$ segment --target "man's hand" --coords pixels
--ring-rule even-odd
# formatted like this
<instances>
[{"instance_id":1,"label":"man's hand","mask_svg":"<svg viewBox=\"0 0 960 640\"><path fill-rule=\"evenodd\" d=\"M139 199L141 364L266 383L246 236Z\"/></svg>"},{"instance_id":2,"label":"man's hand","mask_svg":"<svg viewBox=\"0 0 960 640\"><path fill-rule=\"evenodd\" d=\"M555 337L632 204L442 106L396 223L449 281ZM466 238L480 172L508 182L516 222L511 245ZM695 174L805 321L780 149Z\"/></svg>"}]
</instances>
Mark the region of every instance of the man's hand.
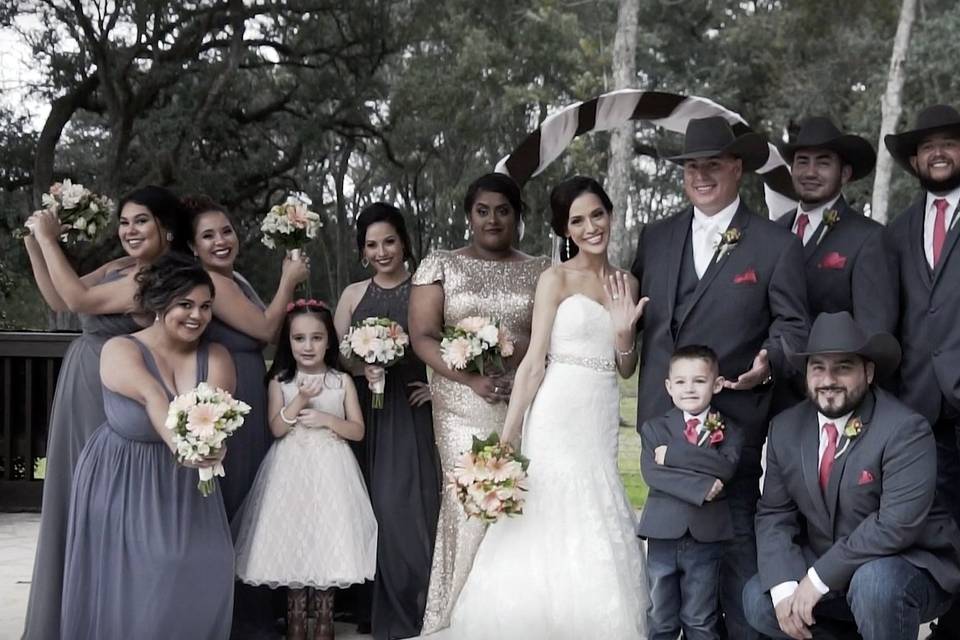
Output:
<instances>
[{"instance_id":1,"label":"man's hand","mask_svg":"<svg viewBox=\"0 0 960 640\"><path fill-rule=\"evenodd\" d=\"M804 576L793 596L793 603L792 608L793 614L801 620L805 625L809 626L815 624L813 613L813 609L823 596L816 588L808 576Z\"/></svg>"},{"instance_id":2,"label":"man's hand","mask_svg":"<svg viewBox=\"0 0 960 640\"><path fill-rule=\"evenodd\" d=\"M655 448L654 453L655 462L660 465L664 464L667 447L666 445L662 445Z\"/></svg>"},{"instance_id":3,"label":"man's hand","mask_svg":"<svg viewBox=\"0 0 960 640\"><path fill-rule=\"evenodd\" d=\"M795 594L782 599L775 607L775 611L778 623L782 631L795 640L802 640L812 638L812 634L809 629L793 612L793 605L795 598Z\"/></svg>"},{"instance_id":4,"label":"man's hand","mask_svg":"<svg viewBox=\"0 0 960 640\"><path fill-rule=\"evenodd\" d=\"M719 494L722 490L724 486L721 480L716 479L713 485L705 498L707 502L714 500Z\"/></svg>"},{"instance_id":5,"label":"man's hand","mask_svg":"<svg viewBox=\"0 0 960 640\"><path fill-rule=\"evenodd\" d=\"M735 390L749 390L765 382L769 377L771 373L767 350L763 348L755 358L750 369L739 376L736 381L724 380L724 387Z\"/></svg>"}]
</instances>

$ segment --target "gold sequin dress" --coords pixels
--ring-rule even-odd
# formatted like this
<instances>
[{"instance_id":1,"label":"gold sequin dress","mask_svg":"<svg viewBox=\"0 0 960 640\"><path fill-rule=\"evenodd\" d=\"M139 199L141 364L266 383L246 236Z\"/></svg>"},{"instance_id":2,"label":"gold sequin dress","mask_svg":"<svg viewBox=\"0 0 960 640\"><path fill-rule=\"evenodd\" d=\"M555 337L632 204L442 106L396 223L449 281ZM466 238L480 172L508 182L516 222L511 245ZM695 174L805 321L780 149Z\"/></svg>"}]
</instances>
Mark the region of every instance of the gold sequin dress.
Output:
<instances>
[{"instance_id":1,"label":"gold sequin dress","mask_svg":"<svg viewBox=\"0 0 960 640\"><path fill-rule=\"evenodd\" d=\"M452 325L466 317L480 315L499 319L512 335L529 339L535 290L538 277L551 264L548 258L540 257L522 261L488 261L446 251L434 251L419 266L413 278L413 285L441 284L444 291L444 325ZM455 495L445 491L442 498L427 601L422 631L426 635L448 626L453 605L464 584L486 527L475 520L467 520ZM508 406L504 403L490 405L468 387L435 374L431 383L435 435L443 473L452 471L456 458L471 446L473 436L483 437L502 430Z\"/></svg>"}]
</instances>

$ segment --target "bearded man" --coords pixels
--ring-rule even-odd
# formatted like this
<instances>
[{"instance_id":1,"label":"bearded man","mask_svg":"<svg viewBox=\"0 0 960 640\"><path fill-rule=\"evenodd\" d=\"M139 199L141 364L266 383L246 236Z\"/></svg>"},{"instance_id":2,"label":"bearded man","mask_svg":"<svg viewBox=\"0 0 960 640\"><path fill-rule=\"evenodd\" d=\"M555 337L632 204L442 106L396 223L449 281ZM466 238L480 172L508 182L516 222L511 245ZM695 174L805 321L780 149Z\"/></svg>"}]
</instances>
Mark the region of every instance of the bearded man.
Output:
<instances>
[{"instance_id":1,"label":"bearded man","mask_svg":"<svg viewBox=\"0 0 960 640\"><path fill-rule=\"evenodd\" d=\"M886 238L900 291L899 339L904 349L898 384L900 399L932 423L937 446L937 493L960 524L960 462L957 439L960 434L960 264L957 217L960 200L960 113L949 105L936 105L920 111L913 129L885 136L885 145L899 165L916 178L922 191L917 199L888 226ZM960 611L953 610L948 616L953 622L940 622L936 637L960 638Z\"/></svg>"}]
</instances>

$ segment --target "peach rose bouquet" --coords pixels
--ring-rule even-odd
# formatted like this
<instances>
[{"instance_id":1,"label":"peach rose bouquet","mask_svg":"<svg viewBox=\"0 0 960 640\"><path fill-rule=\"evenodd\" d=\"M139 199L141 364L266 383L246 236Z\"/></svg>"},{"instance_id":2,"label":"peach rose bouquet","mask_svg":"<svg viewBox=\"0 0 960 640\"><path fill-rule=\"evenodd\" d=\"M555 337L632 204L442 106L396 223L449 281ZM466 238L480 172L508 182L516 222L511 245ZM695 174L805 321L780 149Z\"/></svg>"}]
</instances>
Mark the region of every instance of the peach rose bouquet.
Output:
<instances>
[{"instance_id":1,"label":"peach rose bouquet","mask_svg":"<svg viewBox=\"0 0 960 640\"><path fill-rule=\"evenodd\" d=\"M228 392L201 381L195 389L177 396L170 404L165 426L173 432L178 462L200 462L221 450L225 441L244 423L244 417L252 408L245 403L235 399ZM222 464L218 463L212 467L200 468L198 488L204 497L211 495L215 488L214 476L226 476Z\"/></svg>"},{"instance_id":2,"label":"peach rose bouquet","mask_svg":"<svg viewBox=\"0 0 960 640\"><path fill-rule=\"evenodd\" d=\"M512 356L514 349L514 342L508 331L497 321L483 316L472 316L463 319L453 326L445 327L442 333L441 348L441 357L450 369L471 371L484 375L492 366L503 372L503 359Z\"/></svg>"},{"instance_id":3,"label":"peach rose bouquet","mask_svg":"<svg viewBox=\"0 0 960 640\"><path fill-rule=\"evenodd\" d=\"M346 358L358 358L366 364L379 366L384 368L392 366L404 357L409 341L409 336L397 322L385 317L368 317L350 327L340 343L340 352ZM383 409L385 379L385 375L369 386L373 394L371 406L375 409Z\"/></svg>"},{"instance_id":4,"label":"peach rose bouquet","mask_svg":"<svg viewBox=\"0 0 960 640\"><path fill-rule=\"evenodd\" d=\"M68 180L53 183L47 193L42 194L41 199L43 209L56 215L60 221L62 230L60 240L69 244L94 241L109 224L114 203L110 198L94 193L80 184ZM25 235L25 231L17 235Z\"/></svg>"},{"instance_id":5,"label":"peach rose bouquet","mask_svg":"<svg viewBox=\"0 0 960 640\"><path fill-rule=\"evenodd\" d=\"M269 248L274 249L279 247L291 253L291 257L295 259L299 258L299 253L307 243L315 238L322 224L319 214L309 209L311 201L303 195L290 195L283 203L273 206L268 212L261 223L262 243Z\"/></svg>"},{"instance_id":6,"label":"peach rose bouquet","mask_svg":"<svg viewBox=\"0 0 960 640\"><path fill-rule=\"evenodd\" d=\"M529 460L514 451L510 445L501 443L497 434L493 433L482 441L474 435L471 449L462 453L458 459L452 472L447 474L448 488L456 494L468 518L476 518L486 523L494 523L503 518L522 514Z\"/></svg>"}]
</instances>

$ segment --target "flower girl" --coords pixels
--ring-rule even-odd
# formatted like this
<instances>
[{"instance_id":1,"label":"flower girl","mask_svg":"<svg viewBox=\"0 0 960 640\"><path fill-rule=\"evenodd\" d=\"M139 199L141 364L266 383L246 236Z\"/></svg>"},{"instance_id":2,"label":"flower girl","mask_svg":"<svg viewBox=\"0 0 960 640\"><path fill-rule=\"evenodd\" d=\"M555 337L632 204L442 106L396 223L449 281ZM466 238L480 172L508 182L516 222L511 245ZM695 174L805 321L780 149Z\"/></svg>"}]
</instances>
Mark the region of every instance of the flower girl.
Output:
<instances>
[{"instance_id":1,"label":"flower girl","mask_svg":"<svg viewBox=\"0 0 960 640\"><path fill-rule=\"evenodd\" d=\"M268 374L268 413L271 431L277 439L263 461L253 486L239 514L236 544L238 578L251 585L288 586L287 639L306 639L308 587L313 589L312 603L316 616L314 638L333 640L333 590L375 577L377 525L357 462L346 440L360 440L364 433L362 413L351 377L332 368L339 354L331 313L324 303L310 299L289 304L273 364Z\"/></svg>"}]
</instances>

